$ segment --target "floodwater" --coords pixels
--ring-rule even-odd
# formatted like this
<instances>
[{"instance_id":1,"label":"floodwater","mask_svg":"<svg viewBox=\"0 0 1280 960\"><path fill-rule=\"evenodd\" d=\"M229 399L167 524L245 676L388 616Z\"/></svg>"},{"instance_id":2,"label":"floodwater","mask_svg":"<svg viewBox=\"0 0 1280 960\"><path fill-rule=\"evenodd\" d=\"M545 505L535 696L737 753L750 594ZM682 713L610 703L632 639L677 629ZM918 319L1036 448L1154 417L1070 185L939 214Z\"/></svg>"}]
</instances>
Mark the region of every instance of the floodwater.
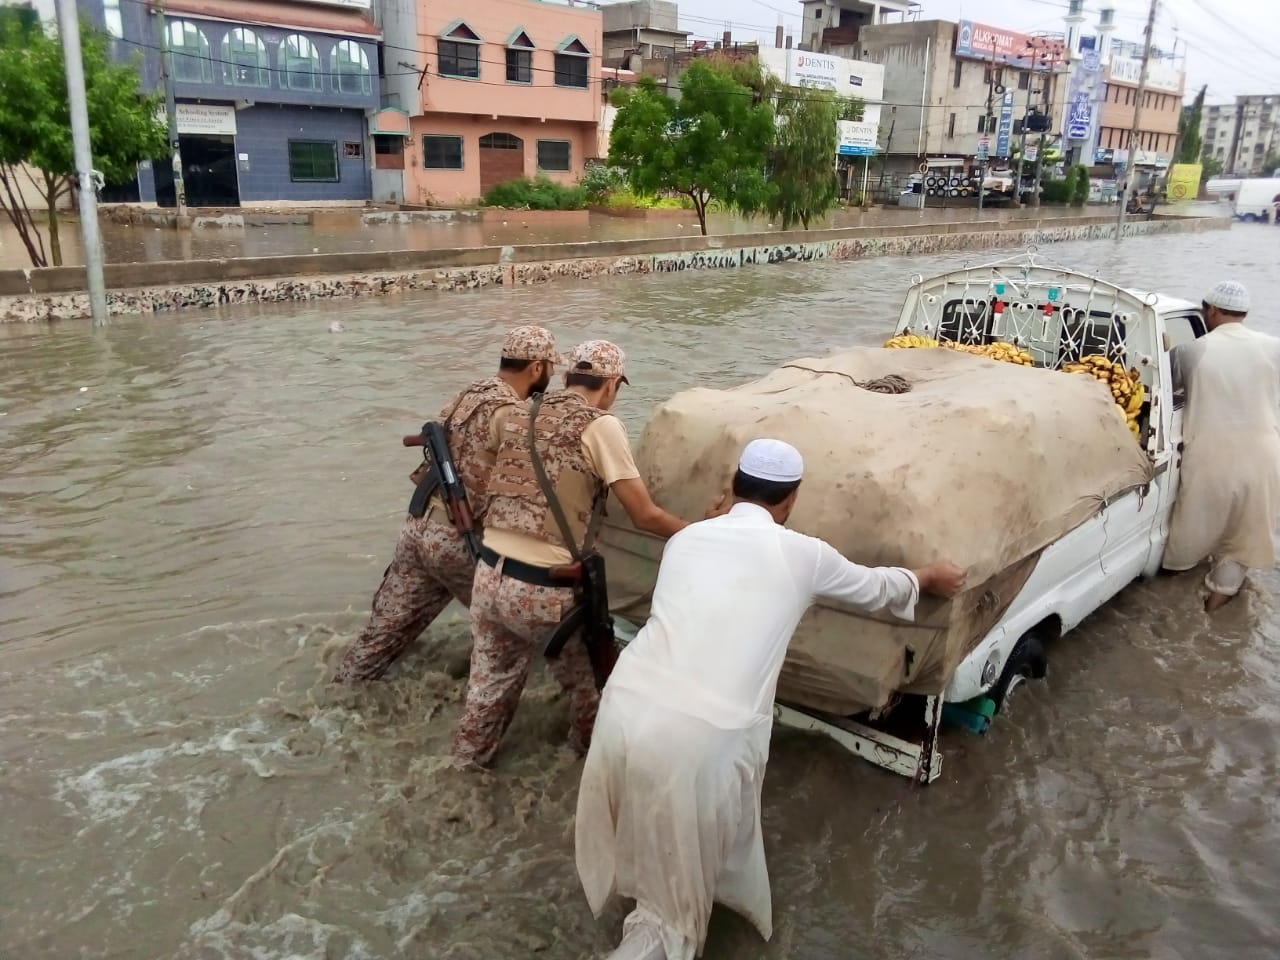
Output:
<instances>
[{"instance_id":1,"label":"floodwater","mask_svg":"<svg viewBox=\"0 0 1280 960\"><path fill-rule=\"evenodd\" d=\"M619 218L592 213L587 224L546 225L520 211L511 211L506 220L482 222L464 220L399 224L362 225L360 208L335 208L318 212L317 226L281 224L224 228L214 227L180 231L148 224L122 225L104 220L101 226L105 261L114 263L360 252L436 249L514 244L562 243L698 235L698 224L692 210L681 216L651 220ZM971 206L916 210L896 207L834 211L824 225L834 228L955 222L979 218L979 211ZM30 264L21 241L9 225L0 221L0 269L27 268ZM747 219L713 214L707 222L710 234L737 234L775 229L766 218ZM1048 207L1041 209L987 209L980 213L983 220L1014 220L1078 216L1081 210ZM59 231L66 265L83 263L79 222L68 218ZM1204 215L1226 210L1213 204L1188 204L1178 212ZM1091 215L1112 213L1110 208L1092 207L1083 212ZM243 210L246 219L264 215L263 211Z\"/></svg>"},{"instance_id":2,"label":"floodwater","mask_svg":"<svg viewBox=\"0 0 1280 960\"><path fill-rule=\"evenodd\" d=\"M99 332L82 323L0 328L0 957L164 959L583 958L617 943L623 906L594 921L573 872L572 815L580 764L563 750L567 708L539 669L492 773L472 776L442 768L464 687L466 627L452 611L382 685L338 692L325 683L361 623L400 526L415 454L398 443L464 381L491 370L500 331L519 320L549 323L565 343L602 335L626 345L634 384L618 410L637 436L649 405L683 387L739 383L789 359L884 338L910 275L964 262L955 257L781 266L367 301L254 307L118 320ZM767 945L729 911L716 912L705 957L723 958L1010 958L1262 958L1280 955L1280 578L1270 571L1213 621L1199 610L1194 575L1137 584L1051 649L1048 681L1025 685L986 737L947 731L943 778L926 789L863 763L821 738L780 731L774 740L763 809L777 932ZM1243 226L1227 232L1054 246L1043 257L1195 299L1217 278L1233 275L1251 286L1259 328L1279 328L1278 230Z\"/></svg>"}]
</instances>

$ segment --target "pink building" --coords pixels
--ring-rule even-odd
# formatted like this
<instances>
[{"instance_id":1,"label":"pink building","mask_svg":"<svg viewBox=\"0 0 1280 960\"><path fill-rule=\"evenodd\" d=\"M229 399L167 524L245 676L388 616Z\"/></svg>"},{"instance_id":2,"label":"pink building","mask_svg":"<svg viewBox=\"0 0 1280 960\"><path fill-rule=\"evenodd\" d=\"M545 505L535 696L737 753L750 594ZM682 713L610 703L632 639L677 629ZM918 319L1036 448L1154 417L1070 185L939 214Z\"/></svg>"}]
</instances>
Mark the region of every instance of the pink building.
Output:
<instances>
[{"instance_id":1,"label":"pink building","mask_svg":"<svg viewBox=\"0 0 1280 960\"><path fill-rule=\"evenodd\" d=\"M404 140L400 198L395 198L388 179L374 191L409 203L449 204L476 200L495 184L515 178L543 175L570 184L582 175L585 160L598 154L597 127L601 111L602 15L597 5L574 0L393 0L383 6L386 107L398 107L409 115L409 134Z\"/></svg>"}]
</instances>

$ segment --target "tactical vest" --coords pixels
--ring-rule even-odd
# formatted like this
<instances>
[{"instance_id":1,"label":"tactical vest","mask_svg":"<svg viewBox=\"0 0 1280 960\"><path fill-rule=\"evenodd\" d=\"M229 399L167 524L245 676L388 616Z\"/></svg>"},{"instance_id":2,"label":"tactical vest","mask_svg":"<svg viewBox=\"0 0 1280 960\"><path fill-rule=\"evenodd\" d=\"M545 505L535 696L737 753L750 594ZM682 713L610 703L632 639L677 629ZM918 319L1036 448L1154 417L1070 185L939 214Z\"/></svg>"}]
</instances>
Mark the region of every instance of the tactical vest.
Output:
<instances>
[{"instance_id":1,"label":"tactical vest","mask_svg":"<svg viewBox=\"0 0 1280 960\"><path fill-rule=\"evenodd\" d=\"M505 381L495 377L471 383L441 410L439 419L444 429L456 469L464 485L474 521L478 524L483 522L495 456L486 449L490 441L490 423L497 411L507 405L524 406L519 396Z\"/></svg>"},{"instance_id":2,"label":"tactical vest","mask_svg":"<svg viewBox=\"0 0 1280 960\"><path fill-rule=\"evenodd\" d=\"M539 409L535 429L536 446L548 478L562 508L578 548L584 543L594 504L609 492L587 461L580 441L585 430L605 412L587 404L580 395L567 391L548 392ZM566 545L534 472L529 450L529 405L521 405L505 420L501 444L489 486L488 527L528 535L558 546Z\"/></svg>"}]
</instances>

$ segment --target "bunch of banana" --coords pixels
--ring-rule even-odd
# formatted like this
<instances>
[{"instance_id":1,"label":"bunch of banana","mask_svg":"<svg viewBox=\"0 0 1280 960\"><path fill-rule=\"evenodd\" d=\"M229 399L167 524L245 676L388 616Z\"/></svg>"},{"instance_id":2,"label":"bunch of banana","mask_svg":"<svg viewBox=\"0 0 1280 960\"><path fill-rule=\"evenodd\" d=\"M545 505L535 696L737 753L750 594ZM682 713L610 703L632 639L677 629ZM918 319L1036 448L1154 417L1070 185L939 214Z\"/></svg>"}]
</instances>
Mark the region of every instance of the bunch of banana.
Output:
<instances>
[{"instance_id":1,"label":"bunch of banana","mask_svg":"<svg viewBox=\"0 0 1280 960\"><path fill-rule=\"evenodd\" d=\"M939 346L939 340L908 333L890 338L882 346L886 348L930 348Z\"/></svg>"},{"instance_id":2,"label":"bunch of banana","mask_svg":"<svg viewBox=\"0 0 1280 960\"><path fill-rule=\"evenodd\" d=\"M1145 388L1140 379L1140 372L1135 368L1126 370L1123 364L1109 359L1102 355L1091 355L1079 361L1065 364L1061 367L1063 372L1088 374L1107 384L1121 414L1136 440L1141 440L1141 429L1138 419L1145 397Z\"/></svg>"},{"instance_id":3,"label":"bunch of banana","mask_svg":"<svg viewBox=\"0 0 1280 960\"><path fill-rule=\"evenodd\" d=\"M1034 360L1030 353L1020 349L1014 344L1002 341L995 341L981 348L981 354L995 360L1028 366L1034 366Z\"/></svg>"},{"instance_id":4,"label":"bunch of banana","mask_svg":"<svg viewBox=\"0 0 1280 960\"><path fill-rule=\"evenodd\" d=\"M994 360L1013 363L1019 365L1034 366L1034 360L1030 353L1021 350L1013 344L1001 341L997 341L986 345L961 344L948 341L944 341L942 346L958 351L988 358Z\"/></svg>"}]
</instances>

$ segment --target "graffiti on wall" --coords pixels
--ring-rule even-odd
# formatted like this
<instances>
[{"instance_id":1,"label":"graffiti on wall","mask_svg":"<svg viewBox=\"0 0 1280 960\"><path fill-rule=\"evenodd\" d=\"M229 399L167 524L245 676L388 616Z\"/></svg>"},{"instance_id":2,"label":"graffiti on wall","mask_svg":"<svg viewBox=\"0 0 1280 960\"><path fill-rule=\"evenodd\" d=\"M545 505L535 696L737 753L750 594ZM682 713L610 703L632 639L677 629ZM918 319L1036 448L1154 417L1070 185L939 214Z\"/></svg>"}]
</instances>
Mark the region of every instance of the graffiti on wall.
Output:
<instances>
[{"instance_id":1,"label":"graffiti on wall","mask_svg":"<svg viewBox=\"0 0 1280 960\"><path fill-rule=\"evenodd\" d=\"M218 284L180 284L108 291L108 308L112 314L140 314L251 303L301 301L329 298L346 299L428 290L443 292L471 290L489 286L518 286L610 276L809 263L826 260L838 261L883 256L910 256L1114 237L1115 224L1109 221L1026 228L1007 228L974 232L841 239L806 243L794 242L719 250L569 259L465 268L376 272L343 276L268 279ZM72 319L88 317L88 297L81 292L54 296L31 294L0 297L0 322ZM1177 233L1217 229L1229 223L1208 218L1166 219L1126 222L1124 234Z\"/></svg>"}]
</instances>

